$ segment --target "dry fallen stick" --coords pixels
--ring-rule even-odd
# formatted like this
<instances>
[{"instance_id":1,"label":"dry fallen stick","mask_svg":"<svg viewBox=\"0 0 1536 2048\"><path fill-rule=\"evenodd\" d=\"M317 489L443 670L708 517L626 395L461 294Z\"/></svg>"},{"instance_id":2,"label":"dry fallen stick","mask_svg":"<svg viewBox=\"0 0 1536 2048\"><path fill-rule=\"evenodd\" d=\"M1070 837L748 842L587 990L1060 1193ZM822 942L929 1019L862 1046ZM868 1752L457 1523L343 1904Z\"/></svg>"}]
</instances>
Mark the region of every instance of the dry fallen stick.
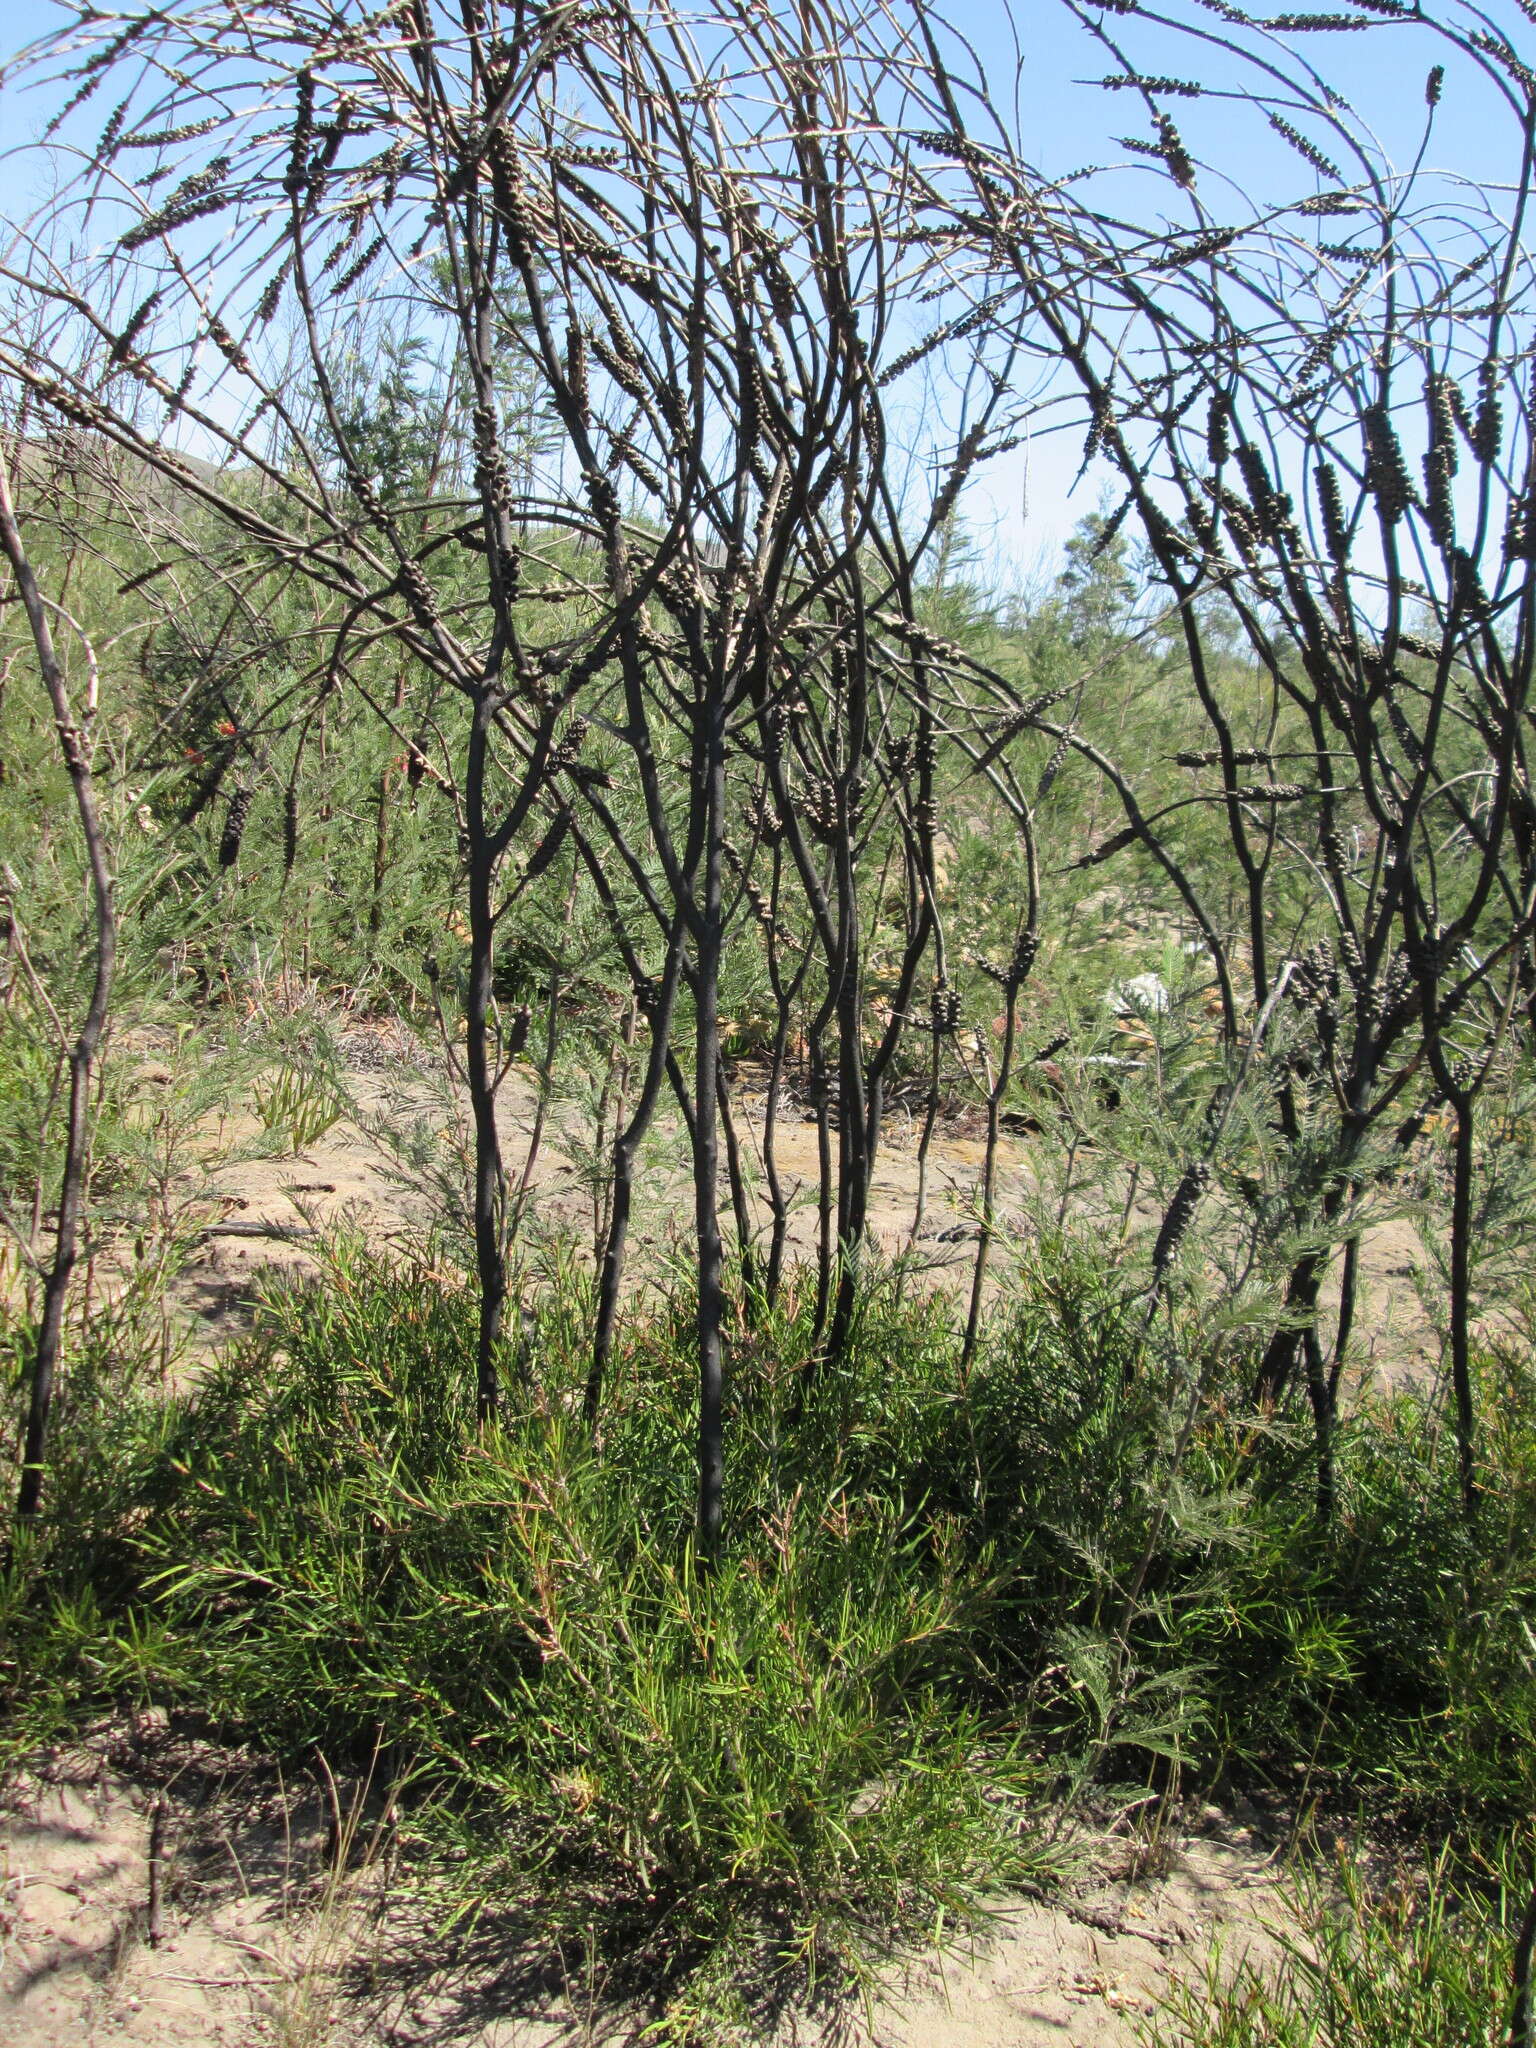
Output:
<instances>
[{"instance_id":1,"label":"dry fallen stick","mask_svg":"<svg viewBox=\"0 0 1536 2048\"><path fill-rule=\"evenodd\" d=\"M241 1238L269 1238L281 1241L301 1241L314 1239L320 1234L315 1227L245 1221L212 1223L201 1227L196 1234L202 1240L224 1237Z\"/></svg>"},{"instance_id":2,"label":"dry fallen stick","mask_svg":"<svg viewBox=\"0 0 1536 2048\"><path fill-rule=\"evenodd\" d=\"M168 1972L164 1974L164 1981L196 1988L243 1990L271 1986L282 1982L280 1978L228 1977L203 1977L182 1973Z\"/></svg>"},{"instance_id":3,"label":"dry fallen stick","mask_svg":"<svg viewBox=\"0 0 1536 2048\"><path fill-rule=\"evenodd\" d=\"M1024 1896L1035 1902L1064 1914L1075 1923L1114 1939L1133 1937L1149 1944L1166 1954L1173 1952L1178 1945L1174 1938L1153 1930L1133 1925L1110 1912L1079 1904L1060 1894L1039 1886L1025 1884L1020 1888Z\"/></svg>"},{"instance_id":4,"label":"dry fallen stick","mask_svg":"<svg viewBox=\"0 0 1536 2048\"><path fill-rule=\"evenodd\" d=\"M147 1938L151 1949L160 1946L163 1932L163 1879L166 1803L163 1793L156 1793L151 1805L148 1862Z\"/></svg>"}]
</instances>

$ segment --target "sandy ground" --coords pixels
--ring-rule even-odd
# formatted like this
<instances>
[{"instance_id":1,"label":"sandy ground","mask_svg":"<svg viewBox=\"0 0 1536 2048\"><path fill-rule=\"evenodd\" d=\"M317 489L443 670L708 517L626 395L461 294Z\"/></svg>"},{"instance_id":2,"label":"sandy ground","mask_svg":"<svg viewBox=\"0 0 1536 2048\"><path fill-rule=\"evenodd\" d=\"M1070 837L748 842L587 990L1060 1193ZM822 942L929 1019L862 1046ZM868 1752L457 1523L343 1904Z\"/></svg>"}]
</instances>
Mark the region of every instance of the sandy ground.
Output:
<instances>
[{"instance_id":1,"label":"sandy ground","mask_svg":"<svg viewBox=\"0 0 1536 2048\"><path fill-rule=\"evenodd\" d=\"M379 1813L366 1810L350 1840L351 1868L338 1876L327 1789L286 1785L261 1761L167 1732L161 1720L96 1731L77 1750L52 1754L10 1789L0 1817L0 2038L11 2048L93 2048L99 2043L257 2048L379 2043L395 2048L541 2048L635 2041L653 2016L613 1998L603 1965L542 1950L526 1930L490 1926L444 1942L424 1923L404 1870L386 1849ZM830 2048L859 2042L913 2048L1128 2048L1173 1973L1199 1974L1214 1939L1227 1959L1272 1957L1285 1914L1277 1852L1264 1823L1205 1808L1169 1828L1153 1875L1134 1875L1129 1844L1104 1838L1086 1843L1079 1875L1051 1897L998 1899L986 1925L960 1947L892 1969L871 2010L856 2000L786 2014L760 2038L775 2048Z\"/></svg>"},{"instance_id":2,"label":"sandy ground","mask_svg":"<svg viewBox=\"0 0 1536 2048\"><path fill-rule=\"evenodd\" d=\"M10 1789L0 1810L0 2041L8 2048L78 2048L110 2042L244 2048L376 2043L405 2048L536 2048L635 2040L650 2014L635 2014L582 1957L555 1959L505 1930L446 1945L424 1926L405 1871L363 1845L356 1868L338 1877L324 1792L284 1786L262 1760L214 1749L148 1720L94 1733L77 1751L50 1756ZM1135 1874L1128 1844L1104 1839L1086 1855L1080 1877L1055 1897L1001 1899L987 1929L967 1946L893 1970L875 2008L785 2014L771 2034L773 2048L827 2048L862 2040L902 2048L1128 2048L1173 1973L1200 1976L1214 1940L1227 1958L1275 1953L1270 1924L1285 1921L1277 1863L1283 1836L1252 1808L1237 1815L1207 1808L1170 1826L1155 1874ZM239 1327L261 1268L308 1269L313 1232L346 1225L376 1244L416 1240L443 1197L431 1184L431 1153L452 1142L458 1107L389 1037L347 1043L355 1111L298 1154L213 1164L199 1195L206 1226L175 1294L197 1355ZM913 1248L938 1285L968 1288L983 1145L973 1126L943 1125L929 1160L926 1215L913 1235L919 1176L915 1131L896 1115L879 1165L871 1229L888 1253ZM1404 1222L1383 1224L1364 1240L1361 1329L1379 1377L1423 1377L1431 1335L1412 1281L1418 1238ZM567 1228L590 1241L592 1214L575 1165L574 1125L557 1111L529 1177L533 1229ZM663 1248L686 1181L677 1132L663 1129L646 1170L635 1267ZM1004 1214L1022 1227L1041 1188L1030 1137L1004 1140L999 1195ZM514 1180L521 1174L536 1100L531 1078L514 1075L504 1093L504 1139ZM815 1186L816 1126L794 1112L780 1126L779 1159L787 1183ZM426 1136L425 1167L409 1168L383 1133L417 1126ZM814 1210L797 1208L791 1242L802 1253L814 1246ZM756 1148L761 1111L745 1076L743 1141ZM1119 1220L1074 1204L1074 1213L1118 1232ZM992 1285L1007 1287L1006 1253Z\"/></svg>"},{"instance_id":3,"label":"sandy ground","mask_svg":"<svg viewBox=\"0 0 1536 2048\"><path fill-rule=\"evenodd\" d=\"M417 1242L428 1220L444 1211L441 1168L410 1166L388 1134L414 1130L440 1151L462 1141L463 1098L433 1083L405 1035L385 1026L377 1037L357 1032L343 1043L351 1059L347 1085L358 1115L341 1120L302 1153L214 1168L207 1181L211 1222L174 1295L189 1315L196 1349L218 1340L249 1299L252 1275L263 1267L309 1268L305 1240L314 1232L344 1224L378 1244ZM968 1295L985 1146L977 1116L941 1120L923 1170L915 1122L898 1109L888 1117L871 1197L869 1231L884 1253L911 1261L911 1284ZM1413 1277L1424 1252L1412 1221L1398 1218L1368 1228L1362 1239L1356 1351L1359 1369L1384 1384L1423 1383L1438 1348ZM593 1214L578 1166L582 1134L569 1106L555 1104L535 1152L526 1198L527 1240L559 1229L590 1246ZM631 1244L631 1272L639 1277L681 1242L676 1219L692 1213L684 1139L675 1121L660 1117L642 1175ZM1000 1140L997 1191L999 1225L988 1288L995 1295L1007 1286L1010 1238L1027 1239L1038 1215L1045 1178L1039 1141L1025 1134ZM775 1141L779 1173L792 1202L790 1256L815 1256L818 1137L812 1113L790 1105L781 1112ZM1075 1224L1118 1241L1124 1227L1155 1231L1162 1212L1144 1198L1131 1201L1127 1219L1123 1176L1099 1190L1091 1161L1080 1167L1068 1214ZM535 1120L536 1090L532 1074L515 1069L503 1087L499 1118L511 1183L521 1180ZM760 1189L763 1093L750 1068L738 1075L741 1135L749 1176ZM225 1119L225 1141L237 1146L243 1126L239 1117ZM755 1221L766 1231L767 1203L757 1200Z\"/></svg>"}]
</instances>

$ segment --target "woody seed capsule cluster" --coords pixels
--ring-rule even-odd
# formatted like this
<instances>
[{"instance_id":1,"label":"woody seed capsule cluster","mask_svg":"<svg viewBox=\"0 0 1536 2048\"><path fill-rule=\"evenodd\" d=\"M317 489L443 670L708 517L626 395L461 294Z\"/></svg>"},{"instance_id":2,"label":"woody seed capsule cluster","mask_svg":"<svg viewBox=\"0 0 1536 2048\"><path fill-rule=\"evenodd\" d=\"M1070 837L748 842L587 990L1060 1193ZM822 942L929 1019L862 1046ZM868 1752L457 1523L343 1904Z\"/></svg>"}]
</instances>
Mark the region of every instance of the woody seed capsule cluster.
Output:
<instances>
[{"instance_id":1,"label":"woody seed capsule cluster","mask_svg":"<svg viewBox=\"0 0 1536 2048\"><path fill-rule=\"evenodd\" d=\"M1036 794L1036 803L1042 802L1048 796L1066 761L1070 748L1070 736L1064 732L1058 739L1042 773Z\"/></svg>"},{"instance_id":2,"label":"woody seed capsule cluster","mask_svg":"<svg viewBox=\"0 0 1536 2048\"><path fill-rule=\"evenodd\" d=\"M219 865L223 868L232 867L237 861L254 794L249 788L239 787L232 794L227 811L218 853Z\"/></svg>"},{"instance_id":3,"label":"woody seed capsule cluster","mask_svg":"<svg viewBox=\"0 0 1536 2048\"><path fill-rule=\"evenodd\" d=\"M1413 505L1414 494L1395 427L1385 406L1378 403L1366 409L1363 420L1367 454L1367 484L1376 500L1382 517L1390 525L1398 523Z\"/></svg>"},{"instance_id":4,"label":"woody seed capsule cluster","mask_svg":"<svg viewBox=\"0 0 1536 2048\"><path fill-rule=\"evenodd\" d=\"M1200 1199L1211 1178L1211 1167L1204 1160L1193 1162L1184 1172L1163 1220L1152 1254L1152 1268L1155 1277L1161 1278L1172 1263L1193 1220Z\"/></svg>"}]
</instances>

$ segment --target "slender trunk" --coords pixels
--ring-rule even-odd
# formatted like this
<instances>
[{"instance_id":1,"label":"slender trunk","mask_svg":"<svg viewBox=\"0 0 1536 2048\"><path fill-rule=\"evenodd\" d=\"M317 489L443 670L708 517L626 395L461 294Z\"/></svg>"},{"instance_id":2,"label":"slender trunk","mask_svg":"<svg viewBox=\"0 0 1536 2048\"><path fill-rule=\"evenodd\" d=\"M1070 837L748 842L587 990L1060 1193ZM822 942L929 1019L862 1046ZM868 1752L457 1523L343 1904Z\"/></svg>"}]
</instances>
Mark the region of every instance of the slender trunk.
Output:
<instances>
[{"instance_id":1,"label":"slender trunk","mask_svg":"<svg viewBox=\"0 0 1536 2048\"><path fill-rule=\"evenodd\" d=\"M867 1225L872 1158L868 1142L861 1038L862 992L855 905L851 900L846 913L851 925L843 970L844 982L838 1005L839 1062L837 1215L838 1219L837 1293L827 1344L827 1355L835 1361L843 1356L852 1331L861 1257Z\"/></svg>"},{"instance_id":2,"label":"slender trunk","mask_svg":"<svg viewBox=\"0 0 1536 2048\"><path fill-rule=\"evenodd\" d=\"M767 967L775 1003L776 1017L764 1110L761 1151L770 1215L770 1238L764 1288L765 1306L771 1311L780 1293L788 1230L788 1202L777 1165L777 1129L794 1001L803 980L810 958L808 951L790 986L786 987L779 958L779 921L782 898L783 868L781 844L776 837L773 847L773 864L766 933Z\"/></svg>"},{"instance_id":3,"label":"slender trunk","mask_svg":"<svg viewBox=\"0 0 1536 2048\"><path fill-rule=\"evenodd\" d=\"M780 995L764 1110L762 1141L763 1168L770 1209L770 1238L765 1281L765 1301L770 1310L776 1302L780 1291L788 1227L788 1206L777 1164L778 1107L782 1089L790 1019L788 1007Z\"/></svg>"},{"instance_id":4,"label":"slender trunk","mask_svg":"<svg viewBox=\"0 0 1536 2048\"><path fill-rule=\"evenodd\" d=\"M68 1288L77 1257L79 1223L88 1150L90 1097L94 1063L105 1027L115 964L116 934L113 887L85 737L73 717L64 671L56 653L46 607L21 540L4 468L0 463L0 541L15 576L53 712L58 739L70 778L88 861L95 925L95 970L90 1002L69 1058L70 1083L60 1197L53 1258L44 1282L41 1319L33 1359L17 1511L19 1522L35 1520L40 1506L56 1373Z\"/></svg>"},{"instance_id":5,"label":"slender trunk","mask_svg":"<svg viewBox=\"0 0 1536 2048\"><path fill-rule=\"evenodd\" d=\"M1326 1527L1332 1520L1335 1496L1333 1453L1334 1405L1326 1372L1316 1320L1301 1333L1306 1366L1308 1394L1313 1417L1316 1466L1316 1504L1319 1523Z\"/></svg>"},{"instance_id":6,"label":"slender trunk","mask_svg":"<svg viewBox=\"0 0 1536 2048\"><path fill-rule=\"evenodd\" d=\"M731 1105L727 1081L722 1068L717 1077L717 1098L730 1194L737 1238L743 1301L750 1316L754 1287L755 1265L752 1247L752 1227L749 1196L739 1135Z\"/></svg>"},{"instance_id":7,"label":"slender trunk","mask_svg":"<svg viewBox=\"0 0 1536 2048\"><path fill-rule=\"evenodd\" d=\"M915 1251L926 1218L929 1158L940 1105L940 1063L941 1035L936 1017L932 1021L930 1071L923 1126L917 1151L917 1185L912 1225L908 1241L908 1251Z\"/></svg>"},{"instance_id":8,"label":"slender trunk","mask_svg":"<svg viewBox=\"0 0 1536 2048\"><path fill-rule=\"evenodd\" d=\"M387 759L379 774L376 802L372 886L368 923L370 938L376 942L382 930L386 880L390 863L390 837L391 803L394 779L392 768ZM406 676L403 668L396 674L391 705L396 724L405 706Z\"/></svg>"},{"instance_id":9,"label":"slender trunk","mask_svg":"<svg viewBox=\"0 0 1536 2048\"><path fill-rule=\"evenodd\" d=\"M1283 1398L1293 1375L1304 1324L1316 1316L1325 1262L1320 1254L1310 1252L1298 1260L1288 1276L1285 1297L1286 1323L1270 1335L1255 1380L1253 1396L1256 1405L1274 1406Z\"/></svg>"},{"instance_id":10,"label":"slender trunk","mask_svg":"<svg viewBox=\"0 0 1536 2048\"><path fill-rule=\"evenodd\" d=\"M661 986L648 1020L651 1039L645 1074L630 1120L615 1139L609 1225L599 1280L593 1350L585 1393L584 1412L589 1426L595 1425L615 1331L629 1225L632 1212L634 1171L638 1150L651 1121L669 1067L671 1025L682 962L682 932L677 928L670 939Z\"/></svg>"},{"instance_id":11,"label":"slender trunk","mask_svg":"<svg viewBox=\"0 0 1536 2048\"><path fill-rule=\"evenodd\" d=\"M607 1122L612 1115L612 1140L616 1142L626 1120L639 1016L639 1005L632 996L627 1005L620 1041L611 1057L598 1110L596 1140L598 1151L608 1141ZM612 1183L600 1180L594 1195L594 1270L600 1269L610 1225Z\"/></svg>"},{"instance_id":12,"label":"slender trunk","mask_svg":"<svg viewBox=\"0 0 1536 2048\"><path fill-rule=\"evenodd\" d=\"M771 1309L781 1292L788 1243L790 1202L778 1164L777 1135L788 1060L788 1041L796 1003L812 961L812 950L807 949L791 982L782 988L776 976L775 989L778 1011L762 1137L762 1157L771 1213L771 1234L765 1285L765 1303Z\"/></svg>"},{"instance_id":13,"label":"slender trunk","mask_svg":"<svg viewBox=\"0 0 1536 2048\"><path fill-rule=\"evenodd\" d=\"M552 961L546 1002L544 1054L539 1066L539 1085L534 1122L515 1194L510 1204L502 1236L503 1256L516 1241L526 1211L555 1093L556 1054L558 1049L561 987L559 963ZM502 1062L522 1051L522 1042L527 1026L527 1008L520 1009L510 1042L498 1035L496 1088L503 1076ZM577 900L580 875L580 864L574 860L562 918L562 935L568 939Z\"/></svg>"},{"instance_id":14,"label":"slender trunk","mask_svg":"<svg viewBox=\"0 0 1536 2048\"><path fill-rule=\"evenodd\" d=\"M1533 2025L1531 1989L1533 1956L1536 1951L1536 1881L1535 1881L1516 1935L1513 1959L1513 1995L1508 2048L1536 2048L1536 2029Z\"/></svg>"},{"instance_id":15,"label":"slender trunk","mask_svg":"<svg viewBox=\"0 0 1536 2048\"><path fill-rule=\"evenodd\" d=\"M502 1242L505 1249L510 1250L517 1240L533 1186L554 1094L555 1061L558 1043L560 984L558 969L552 965L545 1008L544 1055L539 1064L539 1082L533 1122L515 1192L509 1205Z\"/></svg>"},{"instance_id":16,"label":"slender trunk","mask_svg":"<svg viewBox=\"0 0 1536 2048\"><path fill-rule=\"evenodd\" d=\"M811 1083L816 1109L818 1148L818 1199L817 1292L807 1369L812 1370L824 1337L831 1300L833 1260L833 1184L829 1090L824 1047L820 1027L814 1025L810 1034Z\"/></svg>"},{"instance_id":17,"label":"slender trunk","mask_svg":"<svg viewBox=\"0 0 1536 2048\"><path fill-rule=\"evenodd\" d=\"M701 895L697 910L696 969L695 1121L693 1151L698 1288L697 1323L699 1394L697 1537L704 1558L714 1558L720 1546L723 1503L723 1377L722 1330L724 1303L721 1238L717 1208L719 1135L717 1094L719 1075L718 989L722 947L722 847L725 793L723 717L716 705L700 712L703 728L698 763L704 806Z\"/></svg>"},{"instance_id":18,"label":"slender trunk","mask_svg":"<svg viewBox=\"0 0 1536 2048\"><path fill-rule=\"evenodd\" d=\"M670 1084L691 1144L695 1120L690 1085L671 1045L671 1028L683 957L685 911L678 907L667 920L658 901L650 903L666 937L665 965L659 987L648 976L600 857L573 815L570 830L630 979L636 1011L646 1018L651 1041L641 1090L627 1124L615 1122L612 1175L599 1268L594 1340L584 1404L585 1417L594 1430L616 1324L633 1198L633 1178L639 1148L653 1116L664 1078ZM592 806L617 845L620 830L599 804Z\"/></svg>"},{"instance_id":19,"label":"slender trunk","mask_svg":"<svg viewBox=\"0 0 1536 2048\"><path fill-rule=\"evenodd\" d=\"M1128 1174L1126 1199L1122 1211L1119 1232L1120 1242L1124 1243L1128 1234L1130 1221L1132 1216L1139 1187L1140 1162L1133 1162Z\"/></svg>"},{"instance_id":20,"label":"slender trunk","mask_svg":"<svg viewBox=\"0 0 1536 2048\"><path fill-rule=\"evenodd\" d=\"M1359 1296L1359 1239L1353 1236L1346 1245L1341 1270L1339 1309L1328 1381L1330 1400L1336 1402Z\"/></svg>"},{"instance_id":21,"label":"slender trunk","mask_svg":"<svg viewBox=\"0 0 1536 2048\"><path fill-rule=\"evenodd\" d=\"M978 1340L984 1287L995 1230L995 1189L1001 1106L1011 1075L1017 1032L1018 984L1010 978L1006 991L1004 1039L998 1067L988 1094L987 1131L982 1178L980 1225L967 1323L963 1344L961 1367L963 1373L970 1367Z\"/></svg>"},{"instance_id":22,"label":"slender trunk","mask_svg":"<svg viewBox=\"0 0 1536 2048\"><path fill-rule=\"evenodd\" d=\"M589 1364L583 1407L584 1417L589 1427L595 1428L601 1402L603 1385L612 1350L628 1229L632 1212L634 1155L638 1143L640 1118L615 1142L608 1232L600 1275L592 1357Z\"/></svg>"},{"instance_id":23,"label":"slender trunk","mask_svg":"<svg viewBox=\"0 0 1536 2048\"><path fill-rule=\"evenodd\" d=\"M1068 1144L1064 1175L1057 1206L1056 1225L1058 1230L1064 1230L1073 1187L1076 1160L1079 1148L1083 1141L1081 1132L1075 1124Z\"/></svg>"},{"instance_id":24,"label":"slender trunk","mask_svg":"<svg viewBox=\"0 0 1536 2048\"><path fill-rule=\"evenodd\" d=\"M1272 1407L1281 1401L1294 1375L1298 1352L1304 1363L1308 1398L1314 1425L1314 1444L1317 1467L1317 1506L1320 1519L1326 1522L1331 1517L1334 1492L1332 1446L1334 1395L1317 1330L1319 1299L1328 1261L1322 1254L1312 1253L1298 1260L1288 1280L1285 1305L1288 1323L1272 1334L1260 1364L1252 1396L1256 1405Z\"/></svg>"},{"instance_id":25,"label":"slender trunk","mask_svg":"<svg viewBox=\"0 0 1536 2048\"><path fill-rule=\"evenodd\" d=\"M476 1361L477 1416L483 1425L494 1418L498 1404L498 1358L507 1289L504 1235L505 1175L495 1114L497 1060L491 1043L495 923L493 897L495 858L485 805L491 710L487 695L476 699L469 741L465 790L465 820L468 843L468 900L470 951L466 997L465 1065L475 1137L473 1226L480 1297Z\"/></svg>"},{"instance_id":26,"label":"slender trunk","mask_svg":"<svg viewBox=\"0 0 1536 2048\"><path fill-rule=\"evenodd\" d=\"M1451 1226L1450 1321L1452 1383L1455 1406L1459 1474L1464 1510L1469 1520L1476 1512L1475 1420L1470 1352L1471 1283L1471 1204L1474 1164L1473 1150L1475 1109L1472 1098L1466 1097L1456 1103L1453 1196Z\"/></svg>"}]
</instances>

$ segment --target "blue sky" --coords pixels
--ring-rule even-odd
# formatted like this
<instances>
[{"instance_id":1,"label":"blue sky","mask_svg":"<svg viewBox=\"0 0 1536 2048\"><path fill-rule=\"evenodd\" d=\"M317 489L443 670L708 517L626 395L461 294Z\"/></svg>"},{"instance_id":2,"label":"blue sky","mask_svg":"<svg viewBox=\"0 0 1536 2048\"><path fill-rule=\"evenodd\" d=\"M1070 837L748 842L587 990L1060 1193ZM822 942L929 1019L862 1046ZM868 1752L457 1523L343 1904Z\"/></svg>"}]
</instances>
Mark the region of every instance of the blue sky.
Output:
<instances>
[{"instance_id":1,"label":"blue sky","mask_svg":"<svg viewBox=\"0 0 1536 2048\"><path fill-rule=\"evenodd\" d=\"M972 43L997 105L1014 109L1023 146L1041 168L1055 175L1086 162L1126 161L1114 137L1147 132L1147 119L1134 94L1107 94L1091 83L1117 68L1106 52L1056 0L949 0L948 26ZM1000 577L1049 571L1072 524L1094 506L1098 488L1092 476L1069 498L1078 446L1046 439L1012 453L980 480L967 506L974 532ZM1400 164L1412 160L1424 134L1424 77L1443 49L1426 29L1393 26L1295 40L1380 140L1385 156ZM1260 199L1294 198L1308 189L1309 170L1268 130L1262 113L1220 100L1169 100L1187 144L1202 165L1201 184L1219 214L1223 176ZM1470 180L1497 180L1507 162L1513 125L1484 83L1463 67L1453 68L1436 121L1430 161ZM3 161L0 214L22 215L44 191L47 165L25 151L52 110L51 95L0 90L0 150L23 152ZM1137 18L1102 16L1142 72L1222 81L1222 58ZM71 17L51 0L0 0L0 57ZM1179 197L1159 167L1132 169L1135 212L1164 208L1172 222L1187 218ZM1536 31L1511 0L1493 0L1494 11L1536 65ZM1182 0L1165 0L1171 10L1209 29L1215 18ZM94 107L85 122L92 141L100 121ZM1311 0L1318 11L1340 0Z\"/></svg>"},{"instance_id":2,"label":"blue sky","mask_svg":"<svg viewBox=\"0 0 1536 2048\"><path fill-rule=\"evenodd\" d=\"M1019 125L1047 165L1065 164L1081 153L1085 139L1110 131L1116 110L1102 94L1062 88L1074 75L1094 79L1112 67L1056 0L953 0L943 11L950 25L972 42L984 62L993 93L1010 97L1019 52L1025 59ZM1369 109L1375 126L1397 155L1415 133L1421 112L1423 77L1436 56L1428 33L1404 33L1395 27L1388 32L1309 38L1319 65L1361 111ZM1480 93L1449 94L1438 119L1443 154L1476 174L1489 168L1487 108ZM9 54L71 16L53 0L0 0L0 55ZM1171 55L1179 46L1150 24L1103 17L1148 71L1181 68ZM11 146L35 133L40 118L31 95L0 94L0 144ZM1536 32L1513 6L1499 7L1493 9L1526 36L1536 62ZM1125 101L1126 118L1134 125L1134 108ZM1036 77L1049 89L1030 90Z\"/></svg>"}]
</instances>

